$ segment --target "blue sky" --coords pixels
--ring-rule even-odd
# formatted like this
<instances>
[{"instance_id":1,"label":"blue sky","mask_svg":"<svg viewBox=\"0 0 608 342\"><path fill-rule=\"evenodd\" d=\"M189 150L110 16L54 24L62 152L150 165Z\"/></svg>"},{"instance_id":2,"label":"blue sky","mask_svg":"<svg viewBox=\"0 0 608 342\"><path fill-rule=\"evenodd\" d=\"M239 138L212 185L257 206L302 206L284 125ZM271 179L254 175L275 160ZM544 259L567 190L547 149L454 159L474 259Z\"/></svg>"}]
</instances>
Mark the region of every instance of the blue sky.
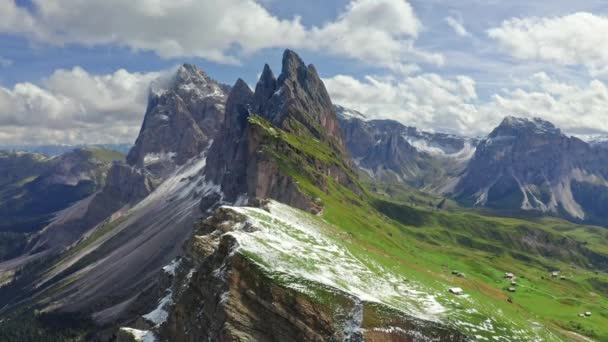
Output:
<instances>
[{"instance_id":1,"label":"blue sky","mask_svg":"<svg viewBox=\"0 0 608 342\"><path fill-rule=\"evenodd\" d=\"M143 115L147 85L150 80L184 62L196 64L217 80L231 85L239 76L253 86L265 62L278 71L283 48L293 48L308 63L313 63L324 79L334 102L360 110L371 118L390 118L425 129L469 135L485 135L506 115L537 116L550 120L571 134L602 134L608 132L608 124L601 118L608 110L607 85L608 78L608 3L598 0L574 1L422 0L312 0L305 1L253 0L181 0L165 3L154 0L119 1L31 0L0 0L0 144L49 143L98 143L131 141L136 135Z\"/></svg>"}]
</instances>

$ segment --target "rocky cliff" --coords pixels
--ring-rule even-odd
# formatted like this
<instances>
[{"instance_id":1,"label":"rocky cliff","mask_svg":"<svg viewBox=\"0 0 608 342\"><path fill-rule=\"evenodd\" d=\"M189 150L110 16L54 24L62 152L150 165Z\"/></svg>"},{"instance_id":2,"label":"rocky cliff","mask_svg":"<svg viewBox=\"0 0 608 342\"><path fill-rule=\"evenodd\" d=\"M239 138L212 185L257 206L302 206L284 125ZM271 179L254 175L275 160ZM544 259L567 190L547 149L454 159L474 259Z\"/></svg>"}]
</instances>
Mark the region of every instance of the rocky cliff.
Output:
<instances>
[{"instance_id":1,"label":"rocky cliff","mask_svg":"<svg viewBox=\"0 0 608 342\"><path fill-rule=\"evenodd\" d=\"M593 147L577 138L567 136L551 123L540 119L528 119L508 117L479 144L476 152L456 190L457 198L471 205L485 206L497 209L520 210L532 210L562 215L575 219L599 222L607 217L603 209L608 205L608 151Z\"/></svg>"},{"instance_id":2,"label":"rocky cliff","mask_svg":"<svg viewBox=\"0 0 608 342\"><path fill-rule=\"evenodd\" d=\"M310 166L319 177L330 177L341 183L356 188L350 158L347 152L334 107L313 65L308 66L292 51L286 50L283 56L281 74L276 79L269 66L265 65L254 93L242 80L238 80L232 89L226 105L226 115L223 127L210 149L206 174L208 181L220 185L223 200L232 203L238 200L245 202L247 198L274 198L303 209L319 210L318 205L299 189L293 176L289 174L289 167L280 161L283 156L293 160L298 155L302 156L300 167ZM324 150L314 151L308 145L316 141ZM332 161L318 156L323 152L330 154Z\"/></svg>"},{"instance_id":3,"label":"rocky cliff","mask_svg":"<svg viewBox=\"0 0 608 342\"><path fill-rule=\"evenodd\" d=\"M439 133L432 133L421 131L413 127L409 127L392 120L367 120L364 115L356 111L340 106L336 106L341 127L344 133L347 148L355 160L360 169L368 175L383 182L402 182L417 188L437 193L446 193L452 190L458 178L462 174L474 152L478 139Z\"/></svg>"},{"instance_id":4,"label":"rocky cliff","mask_svg":"<svg viewBox=\"0 0 608 342\"><path fill-rule=\"evenodd\" d=\"M209 143L221 127L224 117L224 108L229 87L216 82L205 73L193 65L185 64L179 68L174 76L168 80L158 80L151 85L148 105L143 123L138 137L127 158L129 164L141 167L145 166L151 169L154 164L176 164L181 165L191 158L198 155Z\"/></svg>"}]
</instances>

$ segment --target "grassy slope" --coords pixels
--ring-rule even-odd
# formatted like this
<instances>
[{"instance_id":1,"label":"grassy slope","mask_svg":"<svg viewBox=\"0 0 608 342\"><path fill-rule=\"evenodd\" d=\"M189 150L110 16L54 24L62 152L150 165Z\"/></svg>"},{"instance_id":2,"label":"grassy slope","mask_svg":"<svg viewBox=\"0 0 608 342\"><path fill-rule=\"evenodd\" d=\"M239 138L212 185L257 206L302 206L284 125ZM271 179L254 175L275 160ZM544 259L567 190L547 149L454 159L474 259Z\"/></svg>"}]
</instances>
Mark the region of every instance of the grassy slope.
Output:
<instances>
[{"instance_id":1,"label":"grassy slope","mask_svg":"<svg viewBox=\"0 0 608 342\"><path fill-rule=\"evenodd\" d=\"M425 285L439 293L444 293L449 286L461 286L469 296L474 307L485 315L506 317L504 323L512 329L523 326L533 330L538 328L530 322L537 322L551 331L543 338L577 339L573 332L601 340L608 340L608 295L606 291L608 276L588 265L591 261L577 250L567 253L559 253L559 246L569 241L565 237L581 242L585 248L607 255L608 235L599 228L581 226L553 219L544 219L534 222L505 218L485 217L471 212L441 212L419 207L413 208L401 203L391 203L370 193L359 196L309 167L303 161L310 158L327 163L342 164L337 160L333 160L331 151L310 137L298 137L271 127L257 118L251 122L265 127L271 135L288 143L294 149L290 155L276 153L267 145L267 152L274 155L283 171L296 179L301 190L311 196L320 198L325 207L323 218L350 237L348 249L362 260L371 260L407 278ZM542 256L538 250L522 242L529 232L541 232L549 245L557 245L558 254ZM504 272L515 272L518 276L517 292L510 293L505 290L511 285L503 279ZM552 279L548 272L560 269L567 280ZM321 176L327 184L324 192L315 185ZM465 273L466 277L457 277L451 274L452 269ZM591 310L592 317L581 318L576 315ZM460 303L460 310L466 310L469 304ZM470 323L477 326L481 323L473 319Z\"/></svg>"}]
</instances>

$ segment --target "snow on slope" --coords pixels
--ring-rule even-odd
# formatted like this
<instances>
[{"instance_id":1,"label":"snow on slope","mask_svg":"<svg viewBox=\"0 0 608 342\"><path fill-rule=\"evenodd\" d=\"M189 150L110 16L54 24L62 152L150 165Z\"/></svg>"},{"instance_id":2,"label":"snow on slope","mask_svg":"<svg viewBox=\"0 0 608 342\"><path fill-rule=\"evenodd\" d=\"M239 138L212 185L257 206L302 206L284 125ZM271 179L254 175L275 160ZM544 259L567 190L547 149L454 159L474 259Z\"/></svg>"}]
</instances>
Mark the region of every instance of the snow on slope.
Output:
<instances>
[{"instance_id":1,"label":"snow on slope","mask_svg":"<svg viewBox=\"0 0 608 342\"><path fill-rule=\"evenodd\" d=\"M314 292L307 281L341 290L364 302L372 302L384 304L413 317L451 325L470 336L478 336L477 340L513 341L558 340L545 329L530 325L523 326L506 318L483 303L479 303L467 295L457 297L447 293L448 284L425 284L409 279L378 264L371 258L356 257L349 249L348 244L338 234L337 228L317 217L277 202L270 202L268 210L246 207L224 207L246 216L247 222L241 225L249 224L254 228L243 231L240 226L228 233L238 240L238 251L246 255L254 255L257 263L270 274L275 275L281 274L281 281L289 280L286 286L314 296Z\"/></svg>"}]
</instances>

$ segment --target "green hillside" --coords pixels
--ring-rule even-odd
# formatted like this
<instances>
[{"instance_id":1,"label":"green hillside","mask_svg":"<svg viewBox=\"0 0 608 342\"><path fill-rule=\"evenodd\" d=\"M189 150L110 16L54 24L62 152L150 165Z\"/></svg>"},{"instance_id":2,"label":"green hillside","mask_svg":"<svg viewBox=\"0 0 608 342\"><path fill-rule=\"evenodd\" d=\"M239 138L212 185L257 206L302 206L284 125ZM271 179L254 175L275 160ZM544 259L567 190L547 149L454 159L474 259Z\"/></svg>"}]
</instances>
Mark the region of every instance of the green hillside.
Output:
<instances>
[{"instance_id":1,"label":"green hillside","mask_svg":"<svg viewBox=\"0 0 608 342\"><path fill-rule=\"evenodd\" d=\"M387 271L434 294L438 302L447 308L449 313L442 320L481 340L489 340L494 336L503 336L503 340L529 340L537 338L544 340L583 340L583 335L598 340L608 340L608 274L608 231L602 228L578 225L552 218L529 220L489 217L463 210L439 211L434 208L395 201L367 190L362 194L357 194L336 182L332 177L315 172L316 163L332 163L341 165L321 143L312 139L300 139L256 119L253 123L265 128L274 138L283 140L291 149L272 148L283 144L278 143L266 145L267 152L274 155L283 171L296 179L301 190L325 205L321 218L308 217L319 221L319 226L330 224L329 237L365 264L379 265L377 277L385 278ZM449 287L462 287L465 296L453 296L447 292ZM503 277L507 271L516 275L516 286ZM494 329L481 329L488 318L492 320ZM583 312L591 312L591 317L578 317ZM560 272L556 278L550 274L554 271ZM515 288L515 292L508 292L509 287Z\"/></svg>"}]
</instances>

